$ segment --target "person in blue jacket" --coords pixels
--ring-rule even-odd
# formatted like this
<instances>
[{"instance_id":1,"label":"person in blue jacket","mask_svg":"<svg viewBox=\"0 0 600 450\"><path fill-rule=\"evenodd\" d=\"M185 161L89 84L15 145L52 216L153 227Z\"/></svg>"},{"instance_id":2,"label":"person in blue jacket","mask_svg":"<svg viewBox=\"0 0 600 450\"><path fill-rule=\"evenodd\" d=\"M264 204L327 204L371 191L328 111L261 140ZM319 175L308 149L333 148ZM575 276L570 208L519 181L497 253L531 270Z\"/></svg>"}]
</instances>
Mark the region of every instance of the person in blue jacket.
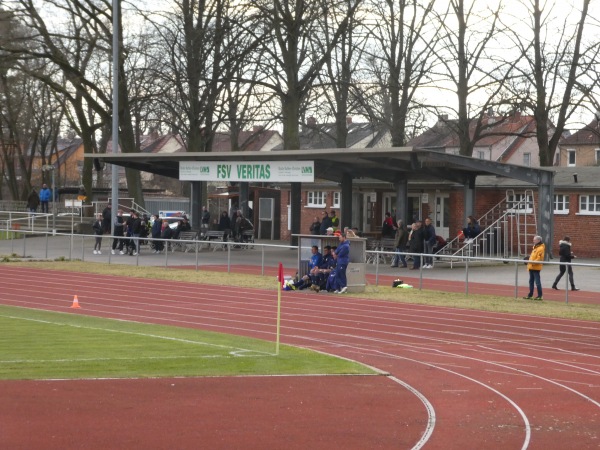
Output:
<instances>
[{"instance_id":1,"label":"person in blue jacket","mask_svg":"<svg viewBox=\"0 0 600 450\"><path fill-rule=\"evenodd\" d=\"M39 198L41 206L41 212L44 213L48 213L48 204L51 198L51 191L46 184L43 184L41 189L39 193Z\"/></svg>"},{"instance_id":2,"label":"person in blue jacket","mask_svg":"<svg viewBox=\"0 0 600 450\"><path fill-rule=\"evenodd\" d=\"M349 262L350 244L346 237L346 233L342 233L339 237L340 244L339 244L334 253L334 257L336 260L335 279L336 287L335 293L341 294L347 292L347 285L346 270Z\"/></svg>"}]
</instances>

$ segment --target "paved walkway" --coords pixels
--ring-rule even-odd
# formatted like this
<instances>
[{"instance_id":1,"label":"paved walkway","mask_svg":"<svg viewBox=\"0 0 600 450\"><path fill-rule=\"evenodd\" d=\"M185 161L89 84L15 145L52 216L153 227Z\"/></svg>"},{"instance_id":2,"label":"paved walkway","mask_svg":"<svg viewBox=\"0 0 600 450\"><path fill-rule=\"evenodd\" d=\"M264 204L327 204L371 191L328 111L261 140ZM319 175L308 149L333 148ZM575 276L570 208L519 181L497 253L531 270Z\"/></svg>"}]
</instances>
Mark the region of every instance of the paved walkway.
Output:
<instances>
[{"instance_id":1,"label":"paved walkway","mask_svg":"<svg viewBox=\"0 0 600 450\"><path fill-rule=\"evenodd\" d=\"M120 255L111 255L110 248L112 238L103 238L103 255L92 255L94 238L77 235L58 235L46 237L37 237L0 241L0 257L13 254L33 259L73 259L114 264L150 266L198 266L198 268L217 265L229 267L232 271L236 271L236 266L255 266L261 269L258 273L269 274L281 261L287 273L293 274L297 265L297 250L289 246L289 242L279 241L257 241L257 245L249 249L232 248L228 250L205 248L188 252L177 251L166 254L153 254L147 246L143 246L139 256ZM387 264L367 264L367 275L370 283L388 284L390 276L411 279L416 286L421 276L423 280L444 280L452 282L477 283L506 286L519 286L520 296L528 283L527 269L521 260L513 260L505 263L499 261L493 262L470 261L468 269L465 264L455 264L452 269L448 263L437 262L436 268L410 271L402 268L392 268ZM600 261L596 259L576 259L574 263L575 281L578 288L587 293L594 292L600 293ZM559 261L554 260L547 263L542 271L542 282L546 295L558 272ZM566 273L560 283L560 288L564 289L566 285Z\"/></svg>"}]
</instances>

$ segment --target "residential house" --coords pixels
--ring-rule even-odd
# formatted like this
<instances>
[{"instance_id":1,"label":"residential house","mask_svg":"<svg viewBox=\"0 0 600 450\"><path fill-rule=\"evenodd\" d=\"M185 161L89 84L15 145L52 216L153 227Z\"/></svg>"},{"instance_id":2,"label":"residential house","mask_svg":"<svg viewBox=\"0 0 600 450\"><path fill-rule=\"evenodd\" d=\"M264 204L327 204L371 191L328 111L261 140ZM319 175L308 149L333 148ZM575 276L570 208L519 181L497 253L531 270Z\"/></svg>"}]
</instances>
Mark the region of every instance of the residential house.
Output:
<instances>
[{"instance_id":1,"label":"residential house","mask_svg":"<svg viewBox=\"0 0 600 450\"><path fill-rule=\"evenodd\" d=\"M600 123L597 118L580 130L562 139L559 144L559 149L556 156L556 165L563 167L600 166Z\"/></svg>"},{"instance_id":2,"label":"residential house","mask_svg":"<svg viewBox=\"0 0 600 450\"><path fill-rule=\"evenodd\" d=\"M523 115L519 113L506 117L498 117L488 114L482 121L484 128L481 139L476 142L473 150L472 157L487 160L532 167L539 167L539 155L537 142L535 134L535 121L533 116ZM451 126L456 120L448 120L447 116L440 116L438 122L432 127L408 142L407 146L426 149L431 148L453 154L459 154L459 139ZM470 135L473 136L478 122L473 119L470 124Z\"/></svg>"}]
</instances>

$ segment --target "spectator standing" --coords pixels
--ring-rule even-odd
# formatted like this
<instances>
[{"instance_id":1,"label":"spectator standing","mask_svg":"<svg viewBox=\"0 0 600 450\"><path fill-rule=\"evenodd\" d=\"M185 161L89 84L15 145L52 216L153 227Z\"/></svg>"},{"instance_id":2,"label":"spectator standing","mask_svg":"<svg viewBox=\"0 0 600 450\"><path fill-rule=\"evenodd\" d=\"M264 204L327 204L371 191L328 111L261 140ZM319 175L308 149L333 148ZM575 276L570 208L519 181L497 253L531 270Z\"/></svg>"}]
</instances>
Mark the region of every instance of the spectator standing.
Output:
<instances>
[{"instance_id":1,"label":"spectator standing","mask_svg":"<svg viewBox=\"0 0 600 450\"><path fill-rule=\"evenodd\" d=\"M209 230L210 222L210 217L211 219L210 213L207 207L203 205L202 209L201 218L201 232L204 233Z\"/></svg>"},{"instance_id":2,"label":"spectator standing","mask_svg":"<svg viewBox=\"0 0 600 450\"><path fill-rule=\"evenodd\" d=\"M138 255L140 248L140 240L139 240L142 229L142 221L137 212L132 212L132 218L133 218L131 227L132 229L133 244L132 247L133 249L132 256Z\"/></svg>"},{"instance_id":3,"label":"spectator standing","mask_svg":"<svg viewBox=\"0 0 600 450\"><path fill-rule=\"evenodd\" d=\"M112 212L112 205L108 204L103 210L101 215L102 219L102 224L104 234L105 233L110 233L111 226Z\"/></svg>"},{"instance_id":4,"label":"spectator standing","mask_svg":"<svg viewBox=\"0 0 600 450\"><path fill-rule=\"evenodd\" d=\"M407 268L407 262L404 253L407 247L409 232L404 224L402 219L397 221L397 226L394 245L396 249L396 254L392 261L391 267L399 267L399 262L402 262L402 267Z\"/></svg>"},{"instance_id":5,"label":"spectator standing","mask_svg":"<svg viewBox=\"0 0 600 450\"><path fill-rule=\"evenodd\" d=\"M335 286L336 288L335 293L342 294L347 291L347 283L346 270L349 263L350 242L347 240L346 235L342 233L339 237L340 244L339 244L334 253L334 258L336 259L335 280Z\"/></svg>"},{"instance_id":6,"label":"spectator standing","mask_svg":"<svg viewBox=\"0 0 600 450\"><path fill-rule=\"evenodd\" d=\"M123 247L125 242L123 238L124 236L124 225L123 210L119 209L115 218L114 224L113 239L111 254L115 254L116 249L118 244L118 249L120 254L124 254Z\"/></svg>"},{"instance_id":7,"label":"spectator standing","mask_svg":"<svg viewBox=\"0 0 600 450\"><path fill-rule=\"evenodd\" d=\"M321 234L320 231L321 222L320 222L318 217L316 216L315 215L314 220L311 225L309 230L312 235L317 235Z\"/></svg>"},{"instance_id":8,"label":"spectator standing","mask_svg":"<svg viewBox=\"0 0 600 450\"><path fill-rule=\"evenodd\" d=\"M40 198L35 188L32 188L27 200L27 208L29 212L34 213L36 212L38 207L40 203Z\"/></svg>"},{"instance_id":9,"label":"spectator standing","mask_svg":"<svg viewBox=\"0 0 600 450\"><path fill-rule=\"evenodd\" d=\"M539 263L545 259L545 246L542 242L542 238L536 235L533 239L533 246L531 254L529 258L527 266L529 273L529 292L525 299L543 300L542 287L540 273L544 264ZM537 297L533 298L534 284L537 288Z\"/></svg>"},{"instance_id":10,"label":"spectator standing","mask_svg":"<svg viewBox=\"0 0 600 450\"><path fill-rule=\"evenodd\" d=\"M97 214L96 220L93 222L92 226L95 236L95 242L93 252L93 254L101 254L101 250L102 236L104 233L103 225L102 224L103 218L102 214Z\"/></svg>"},{"instance_id":11,"label":"spectator standing","mask_svg":"<svg viewBox=\"0 0 600 450\"><path fill-rule=\"evenodd\" d=\"M330 210L330 220L331 224L330 225L334 230L334 232L338 230L340 225L339 219L336 215L336 213L333 209L331 212Z\"/></svg>"},{"instance_id":12,"label":"spectator standing","mask_svg":"<svg viewBox=\"0 0 600 450\"><path fill-rule=\"evenodd\" d=\"M320 226L320 234L322 235L326 235L327 233L327 229L331 227L332 227L330 218L326 210L325 212L325 209L322 213L322 218Z\"/></svg>"},{"instance_id":13,"label":"spectator standing","mask_svg":"<svg viewBox=\"0 0 600 450\"><path fill-rule=\"evenodd\" d=\"M231 231L232 227L231 220L227 212L228 211L223 211L220 217L218 226L218 230L223 232L224 236L223 237L224 241L227 241L228 236Z\"/></svg>"},{"instance_id":14,"label":"spectator standing","mask_svg":"<svg viewBox=\"0 0 600 450\"><path fill-rule=\"evenodd\" d=\"M559 241L559 250L560 262L570 263L575 256L572 251L572 247L571 240L569 236L565 236L562 240ZM568 270L568 276L572 291L579 291L579 289L575 287L573 272L571 265L561 264L559 268L560 271L553 284L551 289L558 290L557 286L560 280L563 276L566 270Z\"/></svg>"},{"instance_id":15,"label":"spectator standing","mask_svg":"<svg viewBox=\"0 0 600 450\"><path fill-rule=\"evenodd\" d=\"M424 254L429 255L433 255L435 247L437 243L435 229L432 223L432 221L429 217L425 219L425 224L423 228L424 238ZM429 269L433 268L433 256L425 256L423 268Z\"/></svg>"},{"instance_id":16,"label":"spectator standing","mask_svg":"<svg viewBox=\"0 0 600 450\"><path fill-rule=\"evenodd\" d=\"M409 248L411 253L416 253L412 256L413 258L413 266L408 270L415 270L420 268L421 264L421 255L424 250L424 235L421 221L418 220L412 224L412 230L409 236Z\"/></svg>"},{"instance_id":17,"label":"spectator standing","mask_svg":"<svg viewBox=\"0 0 600 450\"><path fill-rule=\"evenodd\" d=\"M153 220L151 228L151 237L154 239L160 239L162 232L162 220L160 220L158 213L153 215ZM153 241L154 253L161 253L164 247L164 243L161 241Z\"/></svg>"},{"instance_id":18,"label":"spectator standing","mask_svg":"<svg viewBox=\"0 0 600 450\"><path fill-rule=\"evenodd\" d=\"M39 198L41 206L41 212L44 213L48 213L48 202L50 201L52 194L51 190L50 190L46 184L43 184L41 189L39 193Z\"/></svg>"}]
</instances>

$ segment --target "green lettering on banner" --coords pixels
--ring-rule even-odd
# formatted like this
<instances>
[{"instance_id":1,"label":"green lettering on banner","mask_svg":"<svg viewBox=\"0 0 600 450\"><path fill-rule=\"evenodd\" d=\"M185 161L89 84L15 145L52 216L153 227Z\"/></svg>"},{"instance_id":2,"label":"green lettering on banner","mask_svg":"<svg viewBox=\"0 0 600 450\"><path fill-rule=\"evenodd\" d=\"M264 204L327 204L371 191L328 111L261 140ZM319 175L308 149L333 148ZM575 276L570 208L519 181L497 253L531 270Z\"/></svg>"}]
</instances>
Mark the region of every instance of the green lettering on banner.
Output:
<instances>
[{"instance_id":1,"label":"green lettering on banner","mask_svg":"<svg viewBox=\"0 0 600 450\"><path fill-rule=\"evenodd\" d=\"M217 178L222 179L229 179L231 175L231 165L218 165L217 168Z\"/></svg>"},{"instance_id":2,"label":"green lettering on banner","mask_svg":"<svg viewBox=\"0 0 600 450\"><path fill-rule=\"evenodd\" d=\"M265 168L265 178L263 178L269 180L271 176L270 171L270 165L268 164L266 164L264 168Z\"/></svg>"}]
</instances>

